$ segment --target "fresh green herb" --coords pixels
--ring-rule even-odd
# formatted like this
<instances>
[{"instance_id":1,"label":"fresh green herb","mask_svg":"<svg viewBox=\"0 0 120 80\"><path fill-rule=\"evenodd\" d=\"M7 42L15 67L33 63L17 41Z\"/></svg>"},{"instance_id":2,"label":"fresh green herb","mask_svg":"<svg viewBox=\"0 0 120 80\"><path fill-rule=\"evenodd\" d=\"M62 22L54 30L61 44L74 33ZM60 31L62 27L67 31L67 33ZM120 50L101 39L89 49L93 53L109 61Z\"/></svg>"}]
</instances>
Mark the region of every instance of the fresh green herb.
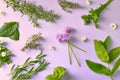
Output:
<instances>
[{"instance_id":1,"label":"fresh green herb","mask_svg":"<svg viewBox=\"0 0 120 80\"><path fill-rule=\"evenodd\" d=\"M111 77L111 80L113 80L113 76L118 69L120 65L120 58L117 60L112 69L111 71L110 64L110 63L116 59L116 57L117 59L120 54L120 47L113 48L112 50L108 51L108 49L110 42L110 36L108 36L105 40L105 41L94 40L94 45L97 57L103 62L107 64L109 66L107 67L101 64L88 60L86 60L86 62L88 66L93 72L101 74L104 74Z\"/></svg>"},{"instance_id":2,"label":"fresh green herb","mask_svg":"<svg viewBox=\"0 0 120 80\"><path fill-rule=\"evenodd\" d=\"M12 63L11 57L14 55L8 50L10 49L8 49L3 46L3 45L6 43L0 40L0 67L5 63L9 64Z\"/></svg>"},{"instance_id":3,"label":"fresh green herb","mask_svg":"<svg viewBox=\"0 0 120 80\"><path fill-rule=\"evenodd\" d=\"M85 26L86 25L90 23L91 23L91 21L92 19L94 23L96 28L100 28L99 27L98 23L97 23L100 17L100 15L102 12L113 0L109 0L104 4L103 4L98 8L94 10L95 9L92 9L90 10L88 15L84 15L81 17L84 21Z\"/></svg>"},{"instance_id":4,"label":"fresh green herb","mask_svg":"<svg viewBox=\"0 0 120 80\"><path fill-rule=\"evenodd\" d=\"M3 37L8 37L14 40L19 40L19 33L18 26L19 26L18 22L6 22L8 23L4 23L4 24L0 29L0 36Z\"/></svg>"},{"instance_id":5,"label":"fresh green herb","mask_svg":"<svg viewBox=\"0 0 120 80\"><path fill-rule=\"evenodd\" d=\"M60 66L58 67L56 67L53 72L53 74L51 74L47 76L46 75L46 80L61 80L67 71L66 70L66 69Z\"/></svg>"},{"instance_id":6,"label":"fresh green herb","mask_svg":"<svg viewBox=\"0 0 120 80\"><path fill-rule=\"evenodd\" d=\"M13 67L11 69L11 73L12 77L11 80L16 80L29 79L34 75L38 73L39 72L44 71L42 70L46 69L46 67L47 67L49 63L47 62L46 61L44 58L46 55L42 53L41 53L34 59L36 60L31 60L30 62L30 58L27 59L23 65L13 65Z\"/></svg>"},{"instance_id":7,"label":"fresh green herb","mask_svg":"<svg viewBox=\"0 0 120 80\"><path fill-rule=\"evenodd\" d=\"M48 11L43 9L44 8L40 6L36 6L36 5L29 2L29 0L28 1L27 3L27 0L3 0L7 5L7 7L11 6L14 10L14 11L18 11L22 13L23 15L27 15L28 16L30 21L32 22L35 27L39 27L38 19L46 20L48 22L54 22L59 16L52 11Z\"/></svg>"},{"instance_id":8,"label":"fresh green herb","mask_svg":"<svg viewBox=\"0 0 120 80\"><path fill-rule=\"evenodd\" d=\"M60 5L63 10L70 13L71 11L69 9L79 8L79 4L77 3L69 2L65 0L58 0L59 5Z\"/></svg>"},{"instance_id":9,"label":"fresh green herb","mask_svg":"<svg viewBox=\"0 0 120 80\"><path fill-rule=\"evenodd\" d=\"M27 39L25 46L20 50L25 51L27 49L40 49L41 43L40 45L40 41L39 43L41 36L40 38L41 34L42 33L37 33L39 34L35 34L28 38L28 41Z\"/></svg>"}]
</instances>

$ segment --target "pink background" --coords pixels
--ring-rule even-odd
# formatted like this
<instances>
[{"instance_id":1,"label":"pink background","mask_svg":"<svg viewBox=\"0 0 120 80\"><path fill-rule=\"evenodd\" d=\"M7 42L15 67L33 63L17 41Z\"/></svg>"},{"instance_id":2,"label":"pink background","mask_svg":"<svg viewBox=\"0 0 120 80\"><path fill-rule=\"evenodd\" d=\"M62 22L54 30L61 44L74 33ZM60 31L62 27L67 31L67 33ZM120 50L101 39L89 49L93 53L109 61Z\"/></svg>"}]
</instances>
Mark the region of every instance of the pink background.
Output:
<instances>
[{"instance_id":1,"label":"pink background","mask_svg":"<svg viewBox=\"0 0 120 80\"><path fill-rule=\"evenodd\" d=\"M72 13L67 13L61 9L62 8L58 5L57 0L34 0L34 3L35 1L37 5L43 5L44 8L48 10L54 10L54 12L59 14L61 17L55 22L57 23L52 23L46 22L41 20L39 21L41 26L40 28L36 28L32 26L31 22L29 22L27 16L23 16L21 19L22 14L18 12L14 12L12 8L6 8L6 4L1 0L0 1L0 10L6 12L5 16L0 15L0 26L2 26L4 22L16 21L19 22L20 40L18 41L14 41L7 38L0 38L2 40L4 40L9 44L5 47L9 48L12 53L16 55L16 56L12 58L13 62L12 64L8 65L4 64L0 70L0 80L9 80L10 76L9 74L11 66L14 64L23 64L25 60L29 57L31 57L34 59L35 56L39 54L39 51L33 50L28 50L24 52L20 50L23 46L25 43L27 38L33 34L40 32L41 32L44 39L41 43L44 50L44 53L48 55L47 56L46 58L49 63L50 61L50 64L46 70L37 74L38 75L33 76L31 80L45 80L45 76L48 74L52 73L54 67L61 66L65 67L68 71L68 72L63 79L64 80L110 80L110 78L106 76L94 73L88 68L85 62L86 59L88 59L96 62L103 63L96 57L93 44L93 40L95 39L104 40L106 36L110 35L112 39L110 49L116 47L120 45L120 27L119 29L120 23L120 0L113 0L113 1L101 15L99 22L100 28L101 29L95 29L94 24L92 23L88 25L84 25L83 21L80 17L84 14L87 14L90 8L94 8L98 7L102 3L106 2L108 0L91 0L93 4L89 5L88 5L85 0L68 0L70 1L77 2L79 3L81 7L80 9L72 10ZM82 52L76 49L74 49L79 60L81 64L81 67L78 67L76 62L73 56L72 57L73 65L70 65L68 61L68 57L67 44L61 43L59 43L56 39L56 34L65 32L64 31L64 30L68 25L74 29L75 29L75 33L71 36L74 36L76 40L77 41L73 42L73 43L86 50L87 50L87 53ZM115 80L120 80L120 68L117 73L113 76ZM114 23L118 25L117 29L115 30L111 29L110 26L111 23ZM89 39L86 43L81 41L81 38L85 36ZM56 48L56 50L51 50L49 49L50 45L54 45ZM112 68L113 64L111 64Z\"/></svg>"}]
</instances>

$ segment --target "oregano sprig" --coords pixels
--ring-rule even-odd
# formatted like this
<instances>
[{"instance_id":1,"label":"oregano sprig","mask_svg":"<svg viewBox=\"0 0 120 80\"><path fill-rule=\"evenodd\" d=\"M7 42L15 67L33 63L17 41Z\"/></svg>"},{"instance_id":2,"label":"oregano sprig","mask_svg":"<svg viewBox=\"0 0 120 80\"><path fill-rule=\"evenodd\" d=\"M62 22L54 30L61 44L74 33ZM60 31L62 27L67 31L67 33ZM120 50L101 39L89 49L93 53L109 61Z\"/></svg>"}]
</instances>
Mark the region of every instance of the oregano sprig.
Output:
<instances>
[{"instance_id":1,"label":"oregano sprig","mask_svg":"<svg viewBox=\"0 0 120 80\"><path fill-rule=\"evenodd\" d=\"M4 47L5 41L4 43L1 39L0 41L0 66L1 68L4 63L11 64L9 63L13 63L12 62L11 58L13 55L9 50L8 48Z\"/></svg>"},{"instance_id":2,"label":"oregano sprig","mask_svg":"<svg viewBox=\"0 0 120 80\"><path fill-rule=\"evenodd\" d=\"M96 54L99 59L103 62L108 65L108 66L94 62L90 60L86 60L86 62L88 66L93 72L106 75L109 76L110 76L111 80L115 80L113 78L113 76L118 69L120 65L120 58L117 57L120 55L120 46L112 49L110 50L108 50L110 43L110 36L109 36L107 37L106 37L105 41L95 40L94 41L94 45ZM117 59L113 67L114 68L110 68L110 63L114 61L116 59Z\"/></svg>"},{"instance_id":3,"label":"oregano sprig","mask_svg":"<svg viewBox=\"0 0 120 80\"><path fill-rule=\"evenodd\" d=\"M94 10L95 9L91 9L89 12L89 14L81 16L81 17L84 21L84 24L87 25L90 23L92 22L90 21L93 21L95 25L96 28L99 28L98 21L100 17L100 15L102 12L113 0L108 0L106 3L102 4L101 5L101 6Z\"/></svg>"},{"instance_id":4,"label":"oregano sprig","mask_svg":"<svg viewBox=\"0 0 120 80\"><path fill-rule=\"evenodd\" d=\"M21 50L24 51L27 49L40 49L41 44L40 43L41 33L36 33L38 34L35 34L30 37L29 37L24 46Z\"/></svg>"},{"instance_id":5,"label":"oregano sprig","mask_svg":"<svg viewBox=\"0 0 120 80\"><path fill-rule=\"evenodd\" d=\"M18 11L22 13L23 15L27 15L29 19L33 24L35 27L39 27L38 19L39 21L39 19L46 20L48 22L53 22L60 17L51 10L51 11L44 10L42 6L37 6L34 4L29 2L29 0L28 1L26 0L3 0L7 5L7 7L11 7L10 6L15 10L13 11Z\"/></svg>"},{"instance_id":6,"label":"oregano sprig","mask_svg":"<svg viewBox=\"0 0 120 80\"><path fill-rule=\"evenodd\" d=\"M64 0L58 0L58 2L62 9L67 12L71 13L71 11L69 9L79 8L80 7L78 3L71 2Z\"/></svg>"},{"instance_id":7,"label":"oregano sprig","mask_svg":"<svg viewBox=\"0 0 120 80\"><path fill-rule=\"evenodd\" d=\"M11 69L11 76L12 74L11 80L18 80L27 79L31 79L32 76L44 70L45 70L49 63L45 60L45 56L47 56L43 53L40 53L39 56L38 54L34 60L30 60L30 57L27 59L23 65L13 65Z\"/></svg>"}]
</instances>

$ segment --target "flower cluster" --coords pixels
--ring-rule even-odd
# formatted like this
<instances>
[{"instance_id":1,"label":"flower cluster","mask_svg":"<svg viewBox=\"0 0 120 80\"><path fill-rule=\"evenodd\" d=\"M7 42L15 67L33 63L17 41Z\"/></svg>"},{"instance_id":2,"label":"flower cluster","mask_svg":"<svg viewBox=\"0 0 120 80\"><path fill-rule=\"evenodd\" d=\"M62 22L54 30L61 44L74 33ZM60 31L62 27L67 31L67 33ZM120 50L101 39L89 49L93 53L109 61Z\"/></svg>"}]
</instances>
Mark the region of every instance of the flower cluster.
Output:
<instances>
[{"instance_id":1,"label":"flower cluster","mask_svg":"<svg viewBox=\"0 0 120 80\"><path fill-rule=\"evenodd\" d=\"M71 41L70 41L72 38L70 34L72 33L73 29L69 27L68 26L65 30L65 33L61 34L57 34L57 36L56 37L59 42L66 42L68 45L68 55L70 64L72 64L70 53L70 51L71 51L75 58L79 66L80 66L80 63L72 47L76 48L84 52L86 52L86 51L71 43Z\"/></svg>"},{"instance_id":2,"label":"flower cluster","mask_svg":"<svg viewBox=\"0 0 120 80\"><path fill-rule=\"evenodd\" d=\"M0 40L0 67L4 64L2 63L7 63L8 64L12 63L11 59L10 59L12 55L13 57L13 55L7 48L3 47L4 43L5 42Z\"/></svg>"}]
</instances>

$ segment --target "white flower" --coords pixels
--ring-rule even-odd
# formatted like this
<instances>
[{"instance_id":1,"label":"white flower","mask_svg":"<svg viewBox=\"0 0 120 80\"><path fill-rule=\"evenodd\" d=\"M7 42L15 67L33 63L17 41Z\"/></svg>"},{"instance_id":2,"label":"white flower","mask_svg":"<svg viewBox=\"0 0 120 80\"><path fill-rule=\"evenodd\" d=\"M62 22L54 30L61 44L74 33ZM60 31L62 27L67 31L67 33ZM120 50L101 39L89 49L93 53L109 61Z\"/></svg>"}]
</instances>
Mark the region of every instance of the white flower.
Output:
<instances>
[{"instance_id":1,"label":"white flower","mask_svg":"<svg viewBox=\"0 0 120 80\"><path fill-rule=\"evenodd\" d=\"M91 5L89 4L91 4L91 0L87 0L87 4Z\"/></svg>"},{"instance_id":2,"label":"white flower","mask_svg":"<svg viewBox=\"0 0 120 80\"><path fill-rule=\"evenodd\" d=\"M50 46L50 50L55 49L55 47L56 46L52 45Z\"/></svg>"},{"instance_id":3,"label":"white flower","mask_svg":"<svg viewBox=\"0 0 120 80\"><path fill-rule=\"evenodd\" d=\"M87 38L86 37L83 37L82 36L81 41L86 42L87 40Z\"/></svg>"},{"instance_id":4,"label":"white flower","mask_svg":"<svg viewBox=\"0 0 120 80\"><path fill-rule=\"evenodd\" d=\"M6 52L2 52L1 55L3 57L5 57L7 53Z\"/></svg>"},{"instance_id":5,"label":"white flower","mask_svg":"<svg viewBox=\"0 0 120 80\"><path fill-rule=\"evenodd\" d=\"M117 25L116 24L112 24L109 26L113 29L116 29L117 27Z\"/></svg>"}]
</instances>

